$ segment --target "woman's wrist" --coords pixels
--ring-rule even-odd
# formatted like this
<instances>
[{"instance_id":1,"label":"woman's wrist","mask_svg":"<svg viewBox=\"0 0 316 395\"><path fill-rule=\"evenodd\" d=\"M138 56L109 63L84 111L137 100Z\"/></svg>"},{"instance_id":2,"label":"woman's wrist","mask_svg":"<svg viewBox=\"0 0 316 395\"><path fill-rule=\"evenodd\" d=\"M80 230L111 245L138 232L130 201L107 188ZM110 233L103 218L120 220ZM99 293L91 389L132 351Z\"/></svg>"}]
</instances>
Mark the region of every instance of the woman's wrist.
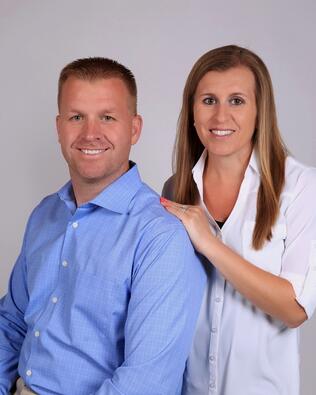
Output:
<instances>
[{"instance_id":1,"label":"woman's wrist","mask_svg":"<svg viewBox=\"0 0 316 395\"><path fill-rule=\"evenodd\" d=\"M205 248L203 254L208 260L212 262L218 259L219 255L220 256L224 246L225 245L221 242L222 241L212 234L210 234L210 238L209 239L207 244L206 242Z\"/></svg>"}]
</instances>

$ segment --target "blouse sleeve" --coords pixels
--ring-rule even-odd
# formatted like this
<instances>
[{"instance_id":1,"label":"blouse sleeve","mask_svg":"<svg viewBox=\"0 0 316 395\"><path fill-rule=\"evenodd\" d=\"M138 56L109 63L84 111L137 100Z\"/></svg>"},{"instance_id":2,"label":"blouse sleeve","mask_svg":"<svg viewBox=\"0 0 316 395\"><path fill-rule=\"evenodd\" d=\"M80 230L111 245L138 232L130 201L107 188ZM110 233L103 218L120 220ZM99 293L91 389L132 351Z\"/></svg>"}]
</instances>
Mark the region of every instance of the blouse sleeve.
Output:
<instances>
[{"instance_id":1,"label":"blouse sleeve","mask_svg":"<svg viewBox=\"0 0 316 395\"><path fill-rule=\"evenodd\" d=\"M291 282L295 292L297 301L305 310L309 319L311 317L316 306L316 211L314 201L316 194L316 169L312 168L306 168L296 179L289 191L291 196L289 204L285 212L287 231L284 253L282 259L282 265L281 276Z\"/></svg>"}]
</instances>

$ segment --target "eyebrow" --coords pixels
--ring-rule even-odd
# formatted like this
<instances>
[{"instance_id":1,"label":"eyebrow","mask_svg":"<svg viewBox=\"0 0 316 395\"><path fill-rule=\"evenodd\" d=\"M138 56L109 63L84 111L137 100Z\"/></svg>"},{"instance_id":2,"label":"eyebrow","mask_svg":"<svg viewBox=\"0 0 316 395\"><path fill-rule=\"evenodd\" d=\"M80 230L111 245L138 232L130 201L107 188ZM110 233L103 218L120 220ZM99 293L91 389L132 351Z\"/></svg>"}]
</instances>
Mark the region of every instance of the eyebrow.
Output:
<instances>
[{"instance_id":1,"label":"eyebrow","mask_svg":"<svg viewBox=\"0 0 316 395\"><path fill-rule=\"evenodd\" d=\"M99 110L99 114L105 114L103 113L111 114L115 113L115 109L113 108L107 108L109 109L104 109L100 111ZM78 109L72 108L67 111L70 113L75 113L84 114L85 112L86 111L82 111Z\"/></svg>"},{"instance_id":2,"label":"eyebrow","mask_svg":"<svg viewBox=\"0 0 316 395\"><path fill-rule=\"evenodd\" d=\"M242 92L234 92L229 95L230 96L241 96L248 97L248 95ZM217 97L217 95L213 93L209 92L205 92L207 93L202 93L198 96L213 96Z\"/></svg>"}]
</instances>

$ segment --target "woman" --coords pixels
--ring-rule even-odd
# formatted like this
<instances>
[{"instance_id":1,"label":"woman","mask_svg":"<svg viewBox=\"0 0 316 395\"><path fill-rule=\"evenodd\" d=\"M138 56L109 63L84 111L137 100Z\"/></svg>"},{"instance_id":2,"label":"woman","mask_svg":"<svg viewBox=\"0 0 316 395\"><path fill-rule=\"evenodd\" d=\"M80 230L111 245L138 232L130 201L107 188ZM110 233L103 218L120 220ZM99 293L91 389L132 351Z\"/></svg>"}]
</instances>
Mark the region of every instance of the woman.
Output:
<instances>
[{"instance_id":1,"label":"woman","mask_svg":"<svg viewBox=\"0 0 316 395\"><path fill-rule=\"evenodd\" d=\"M312 204L316 191L316 170L302 165L288 155L277 126L276 113L271 80L267 68L257 55L246 49L232 45L215 49L203 55L194 66L186 82L176 144L176 173L165 185L163 195L174 202L161 198L162 204L183 222L197 251L206 257L205 268L208 273L208 283L184 380L183 395L299 395L298 327L312 315L316 302L316 212Z\"/></svg>"}]
</instances>

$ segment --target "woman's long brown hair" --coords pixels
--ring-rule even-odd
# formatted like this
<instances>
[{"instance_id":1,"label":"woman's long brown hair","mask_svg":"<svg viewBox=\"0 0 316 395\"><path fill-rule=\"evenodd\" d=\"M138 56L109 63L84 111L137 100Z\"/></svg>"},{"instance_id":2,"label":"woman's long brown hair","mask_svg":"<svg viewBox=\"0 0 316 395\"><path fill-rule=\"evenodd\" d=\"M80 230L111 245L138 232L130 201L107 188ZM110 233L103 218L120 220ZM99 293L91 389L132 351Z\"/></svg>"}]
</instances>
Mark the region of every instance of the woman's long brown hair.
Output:
<instances>
[{"instance_id":1,"label":"woman's long brown hair","mask_svg":"<svg viewBox=\"0 0 316 395\"><path fill-rule=\"evenodd\" d=\"M282 139L278 128L272 82L266 66L258 56L249 50L235 45L229 45L212 50L204 54L194 65L187 79L184 90L182 107L178 122L178 127L173 162L175 174L174 197L177 202L184 204L196 204L198 195L197 188L192 176L192 169L204 150L203 146L199 139L194 126L193 110L194 96L199 82L208 71L224 71L236 66L244 66L250 69L255 77L256 87L257 120L253 140L253 146L257 154L261 180L258 193L256 221L252 241L253 248L258 250L263 246L266 240L270 240L272 236L272 228L278 218L280 196L284 185L285 171L285 162L287 151Z\"/></svg>"}]
</instances>

